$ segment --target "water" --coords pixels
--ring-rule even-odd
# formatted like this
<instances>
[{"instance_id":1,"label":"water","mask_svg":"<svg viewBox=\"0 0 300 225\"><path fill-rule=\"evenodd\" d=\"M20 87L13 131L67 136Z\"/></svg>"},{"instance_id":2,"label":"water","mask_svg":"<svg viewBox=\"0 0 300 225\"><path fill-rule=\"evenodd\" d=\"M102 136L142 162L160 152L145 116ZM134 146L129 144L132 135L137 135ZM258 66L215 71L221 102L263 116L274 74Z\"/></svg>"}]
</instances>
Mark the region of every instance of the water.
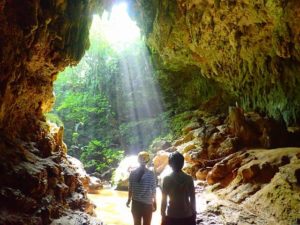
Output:
<instances>
[{"instance_id":1,"label":"water","mask_svg":"<svg viewBox=\"0 0 300 225\"><path fill-rule=\"evenodd\" d=\"M88 194L88 198L97 206L95 211L97 218L103 221L105 225L132 225L133 221L131 212L130 208L127 208L126 205L128 194L126 191L117 191L110 189L104 189L100 190L98 194ZM157 197L158 209L153 214L152 225L157 225L161 223L160 211L161 193L159 189L157 189Z\"/></svg>"}]
</instances>

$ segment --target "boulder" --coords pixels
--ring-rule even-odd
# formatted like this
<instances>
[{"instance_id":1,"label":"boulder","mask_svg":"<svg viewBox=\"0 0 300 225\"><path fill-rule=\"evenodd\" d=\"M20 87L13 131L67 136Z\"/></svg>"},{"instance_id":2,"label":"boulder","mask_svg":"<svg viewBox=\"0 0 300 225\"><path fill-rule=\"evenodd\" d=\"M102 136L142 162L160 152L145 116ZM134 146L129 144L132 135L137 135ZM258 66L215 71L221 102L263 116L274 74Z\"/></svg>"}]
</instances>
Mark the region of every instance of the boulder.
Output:
<instances>
[{"instance_id":1,"label":"boulder","mask_svg":"<svg viewBox=\"0 0 300 225\"><path fill-rule=\"evenodd\" d=\"M128 181L131 170L132 171L138 167L139 165L137 158L137 156L129 156L125 158L119 163L119 164L118 168L115 171L115 173L113 177L113 183L117 191L118 190L128 190L129 181Z\"/></svg>"},{"instance_id":2,"label":"boulder","mask_svg":"<svg viewBox=\"0 0 300 225\"><path fill-rule=\"evenodd\" d=\"M154 171L157 173L155 174L160 174L165 168L168 164L169 153L164 151L159 151L153 159L153 161Z\"/></svg>"},{"instance_id":3,"label":"boulder","mask_svg":"<svg viewBox=\"0 0 300 225\"><path fill-rule=\"evenodd\" d=\"M192 122L190 123L183 128L182 129L183 134L187 134L187 133L200 127L200 124L197 122Z\"/></svg>"},{"instance_id":4,"label":"boulder","mask_svg":"<svg viewBox=\"0 0 300 225\"><path fill-rule=\"evenodd\" d=\"M78 175L81 182L85 189L88 190L89 188L90 178L88 174L86 172L82 163L77 159L71 156L67 155L67 159L72 165Z\"/></svg>"},{"instance_id":5,"label":"boulder","mask_svg":"<svg viewBox=\"0 0 300 225\"><path fill-rule=\"evenodd\" d=\"M208 168L200 168L196 173L196 178L199 180L205 181L208 173L209 172L211 168L210 169Z\"/></svg>"},{"instance_id":6,"label":"boulder","mask_svg":"<svg viewBox=\"0 0 300 225\"><path fill-rule=\"evenodd\" d=\"M224 188L220 189L215 192L220 198L229 200L236 203L242 208L246 209L254 215L261 217L268 215L268 219L275 221L278 224L297 224L299 217L300 200L299 189L299 179L300 163L298 155L300 152L300 148L279 148L270 150L262 149L250 150L243 152L233 154L233 156L225 158L221 164L226 165L223 169L216 165L214 166L213 170L209 172L207 179L211 183L222 182L230 173L234 175Z\"/></svg>"},{"instance_id":7,"label":"boulder","mask_svg":"<svg viewBox=\"0 0 300 225\"><path fill-rule=\"evenodd\" d=\"M204 161L208 159L207 149L200 147L197 148L192 150L186 153L184 153L184 157L187 162L192 163L198 164L203 162Z\"/></svg>"},{"instance_id":8,"label":"boulder","mask_svg":"<svg viewBox=\"0 0 300 225\"><path fill-rule=\"evenodd\" d=\"M90 193L98 193L98 189L99 190L103 188L103 184L99 178L92 176L90 176L90 179L88 191Z\"/></svg>"},{"instance_id":9,"label":"boulder","mask_svg":"<svg viewBox=\"0 0 300 225\"><path fill-rule=\"evenodd\" d=\"M191 150L196 148L195 142L194 141L190 141L190 142L185 143L179 146L177 146L177 151L181 153L182 154L183 154L190 151Z\"/></svg>"}]
</instances>

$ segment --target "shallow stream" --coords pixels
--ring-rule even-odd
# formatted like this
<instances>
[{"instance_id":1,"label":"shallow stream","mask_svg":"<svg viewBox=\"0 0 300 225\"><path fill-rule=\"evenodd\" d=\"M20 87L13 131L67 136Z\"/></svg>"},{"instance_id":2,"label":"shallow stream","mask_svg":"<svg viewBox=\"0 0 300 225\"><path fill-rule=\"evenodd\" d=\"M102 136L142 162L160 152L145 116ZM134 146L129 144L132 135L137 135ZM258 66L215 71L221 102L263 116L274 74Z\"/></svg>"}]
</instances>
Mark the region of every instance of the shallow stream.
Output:
<instances>
[{"instance_id":1,"label":"shallow stream","mask_svg":"<svg viewBox=\"0 0 300 225\"><path fill-rule=\"evenodd\" d=\"M130 208L126 208L126 204L128 193L125 191L116 191L112 189L101 189L98 194L89 194L88 197L97 207L95 211L98 218L102 220L105 225L132 225L133 221L131 212ZM161 222L160 211L161 193L159 189L157 189L157 198L158 206L157 210L153 214L152 225L159 225Z\"/></svg>"}]
</instances>

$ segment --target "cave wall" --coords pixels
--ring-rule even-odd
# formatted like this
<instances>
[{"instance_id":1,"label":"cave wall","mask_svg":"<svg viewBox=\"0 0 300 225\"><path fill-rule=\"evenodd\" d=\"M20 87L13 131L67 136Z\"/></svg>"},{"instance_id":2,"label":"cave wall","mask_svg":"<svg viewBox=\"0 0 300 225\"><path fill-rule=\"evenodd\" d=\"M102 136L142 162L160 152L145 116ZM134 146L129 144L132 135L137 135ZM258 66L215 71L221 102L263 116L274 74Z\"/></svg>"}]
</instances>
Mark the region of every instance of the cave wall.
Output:
<instances>
[{"instance_id":1,"label":"cave wall","mask_svg":"<svg viewBox=\"0 0 300 225\"><path fill-rule=\"evenodd\" d=\"M8 1L2 0L0 3L0 24L1 22L0 30L1 34L0 41L1 46L0 57L1 76L0 81L1 88L0 103L0 129L12 135L23 135L26 131L31 120L37 120L42 118L44 113L51 109L54 98L52 87L57 73L62 70L68 65L76 64L83 55L85 50L88 46L88 37L89 27L91 20L91 6L90 1L72 1L72 3L65 1L24 1L18 0Z\"/></svg>"},{"instance_id":2,"label":"cave wall","mask_svg":"<svg viewBox=\"0 0 300 225\"><path fill-rule=\"evenodd\" d=\"M177 72L169 74L177 77L184 76L185 69L196 66L199 70L199 76L214 80L242 106L248 110L256 110L264 112L277 119L282 119L288 124L299 122L300 98L300 93L298 88L300 80L300 2L296 0L182 0L171 1L165 0L139 1L131 0L132 16L138 21L140 26L146 35L148 45L152 52L159 57L165 70Z\"/></svg>"},{"instance_id":3,"label":"cave wall","mask_svg":"<svg viewBox=\"0 0 300 225\"><path fill-rule=\"evenodd\" d=\"M70 218L76 218L77 224L89 224L90 218L86 213L93 213L93 207L87 199L82 180L66 154L66 147L63 141L63 128L47 124L43 114L50 110L54 101L53 84L58 72L63 70L66 66L77 64L89 45L88 35L92 17L93 10L97 8L93 0L41 0L24 1L20 0L0 0L0 72L0 176L0 224L49 224L55 219L65 216L69 213Z\"/></svg>"}]
</instances>

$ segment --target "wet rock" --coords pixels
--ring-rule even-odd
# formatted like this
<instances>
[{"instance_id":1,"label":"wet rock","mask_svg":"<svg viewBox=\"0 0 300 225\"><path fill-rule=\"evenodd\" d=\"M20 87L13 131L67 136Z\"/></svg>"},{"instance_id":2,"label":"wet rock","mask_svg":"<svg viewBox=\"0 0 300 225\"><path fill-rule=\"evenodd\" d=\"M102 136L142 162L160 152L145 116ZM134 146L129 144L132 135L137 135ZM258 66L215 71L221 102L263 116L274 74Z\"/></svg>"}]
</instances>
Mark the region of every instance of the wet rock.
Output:
<instances>
[{"instance_id":1,"label":"wet rock","mask_svg":"<svg viewBox=\"0 0 300 225\"><path fill-rule=\"evenodd\" d=\"M165 168L168 165L169 153L164 151L159 151L153 159L153 161L154 171L157 173L155 174L160 174Z\"/></svg>"},{"instance_id":2,"label":"wet rock","mask_svg":"<svg viewBox=\"0 0 300 225\"><path fill-rule=\"evenodd\" d=\"M208 159L208 157L207 150L205 148L199 147L184 154L185 160L188 162L198 164L196 163L201 163Z\"/></svg>"},{"instance_id":3,"label":"wet rock","mask_svg":"<svg viewBox=\"0 0 300 225\"><path fill-rule=\"evenodd\" d=\"M137 158L137 156L131 156L127 157L120 162L118 167L115 171L115 174L113 178L113 182L116 189L117 190L128 190L130 172L137 168L139 165Z\"/></svg>"},{"instance_id":4,"label":"wet rock","mask_svg":"<svg viewBox=\"0 0 300 225\"><path fill-rule=\"evenodd\" d=\"M88 190L90 181L90 177L89 176L86 172L84 168L82 163L77 159L73 157L69 156L67 156L67 160L71 163L72 167L75 169L74 173L76 173L85 189ZM74 174L71 173L74 171L67 171L67 174L70 174L70 177L74 177ZM68 180L68 175L66 175L66 179ZM72 181L69 183L74 183L74 181Z\"/></svg>"},{"instance_id":5,"label":"wet rock","mask_svg":"<svg viewBox=\"0 0 300 225\"><path fill-rule=\"evenodd\" d=\"M103 184L100 179L96 177L91 176L89 177L90 179L88 191L88 193L98 193L98 189L99 190L103 188Z\"/></svg>"},{"instance_id":6,"label":"wet rock","mask_svg":"<svg viewBox=\"0 0 300 225\"><path fill-rule=\"evenodd\" d=\"M210 170L211 169L205 168L200 168L196 173L196 178L199 180L205 181L207 177L208 173Z\"/></svg>"},{"instance_id":7,"label":"wet rock","mask_svg":"<svg viewBox=\"0 0 300 225\"><path fill-rule=\"evenodd\" d=\"M99 220L81 212L75 211L71 211L67 212L60 218L53 221L52 221L51 225L84 225L82 224L89 225L99 225L103 224Z\"/></svg>"},{"instance_id":8,"label":"wet rock","mask_svg":"<svg viewBox=\"0 0 300 225\"><path fill-rule=\"evenodd\" d=\"M178 151L183 154L184 153L189 152L191 150L196 148L195 142L191 141L186 143L185 143L179 146L177 146L177 151Z\"/></svg>"},{"instance_id":9,"label":"wet rock","mask_svg":"<svg viewBox=\"0 0 300 225\"><path fill-rule=\"evenodd\" d=\"M182 129L183 134L186 134L191 131L200 127L200 124L197 122L192 122L190 123L183 128Z\"/></svg>"}]
</instances>

